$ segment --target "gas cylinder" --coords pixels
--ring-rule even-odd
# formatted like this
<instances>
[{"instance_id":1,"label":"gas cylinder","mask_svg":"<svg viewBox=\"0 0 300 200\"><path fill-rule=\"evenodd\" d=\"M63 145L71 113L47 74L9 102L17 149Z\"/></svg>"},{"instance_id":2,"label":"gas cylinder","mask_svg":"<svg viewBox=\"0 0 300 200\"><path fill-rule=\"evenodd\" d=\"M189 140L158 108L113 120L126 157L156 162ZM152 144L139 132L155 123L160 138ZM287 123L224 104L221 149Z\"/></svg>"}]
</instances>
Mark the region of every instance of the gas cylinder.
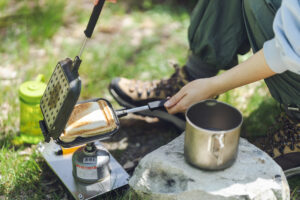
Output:
<instances>
[{"instance_id":1,"label":"gas cylinder","mask_svg":"<svg viewBox=\"0 0 300 200\"><path fill-rule=\"evenodd\" d=\"M84 183L92 183L103 180L104 179L110 175L110 171L109 164L110 158L109 154L106 150L97 148L94 143L88 143L87 145L78 149L73 155L72 159L73 171L73 175L75 178L77 180Z\"/></svg>"}]
</instances>

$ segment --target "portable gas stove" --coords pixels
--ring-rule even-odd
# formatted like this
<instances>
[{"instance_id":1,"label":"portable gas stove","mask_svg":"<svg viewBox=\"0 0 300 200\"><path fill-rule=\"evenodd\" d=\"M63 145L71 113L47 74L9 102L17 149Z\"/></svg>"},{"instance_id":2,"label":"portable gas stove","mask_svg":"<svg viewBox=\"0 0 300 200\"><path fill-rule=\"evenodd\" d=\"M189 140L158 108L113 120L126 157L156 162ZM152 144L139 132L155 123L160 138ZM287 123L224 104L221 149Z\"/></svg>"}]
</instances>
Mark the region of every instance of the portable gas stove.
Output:
<instances>
[{"instance_id":1,"label":"portable gas stove","mask_svg":"<svg viewBox=\"0 0 300 200\"><path fill-rule=\"evenodd\" d=\"M90 199L116 189L128 184L129 175L127 173L122 167L104 147L100 142L90 143L79 149L74 153L63 155L56 155L56 153L61 147L52 140L48 143L39 144L39 150L49 166L63 183L75 199L81 200ZM97 164L99 166L92 166L96 157L98 157ZM82 159L78 158L74 159L75 155L81 157ZM90 154L86 157L84 157L85 153ZM98 151L98 155L92 154ZM74 176L73 173L77 173ZM77 172L74 171L76 168Z\"/></svg>"}]
</instances>

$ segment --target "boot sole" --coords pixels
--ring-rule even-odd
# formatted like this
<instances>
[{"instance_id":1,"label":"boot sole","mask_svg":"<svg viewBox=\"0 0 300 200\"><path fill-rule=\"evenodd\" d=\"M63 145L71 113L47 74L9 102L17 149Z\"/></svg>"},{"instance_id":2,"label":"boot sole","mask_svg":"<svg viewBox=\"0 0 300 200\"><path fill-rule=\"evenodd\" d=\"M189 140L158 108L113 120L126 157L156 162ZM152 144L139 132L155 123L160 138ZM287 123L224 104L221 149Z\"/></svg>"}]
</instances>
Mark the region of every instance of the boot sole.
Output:
<instances>
[{"instance_id":1,"label":"boot sole","mask_svg":"<svg viewBox=\"0 0 300 200\"><path fill-rule=\"evenodd\" d=\"M296 167L296 168L289 169L284 171L284 173L286 177L287 178L291 178L291 177L296 175L300 175L300 167Z\"/></svg>"},{"instance_id":2,"label":"boot sole","mask_svg":"<svg viewBox=\"0 0 300 200\"><path fill-rule=\"evenodd\" d=\"M186 122L178 117L177 117L166 112L164 111L157 110L153 111L146 111L135 113L136 114L143 116L156 117L163 120L171 123L177 127L180 131L184 131L185 129L185 124ZM110 86L109 91L116 101L122 106L126 108L132 108L137 107L123 100Z\"/></svg>"}]
</instances>

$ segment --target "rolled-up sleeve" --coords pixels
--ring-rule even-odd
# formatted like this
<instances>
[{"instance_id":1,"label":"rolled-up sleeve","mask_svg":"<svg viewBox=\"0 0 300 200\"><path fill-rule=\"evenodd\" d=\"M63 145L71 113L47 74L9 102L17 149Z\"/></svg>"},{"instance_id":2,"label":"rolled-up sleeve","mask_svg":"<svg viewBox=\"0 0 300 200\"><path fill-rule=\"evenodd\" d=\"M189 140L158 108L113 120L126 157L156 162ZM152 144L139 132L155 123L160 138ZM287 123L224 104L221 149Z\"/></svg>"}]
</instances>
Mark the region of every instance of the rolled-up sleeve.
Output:
<instances>
[{"instance_id":1,"label":"rolled-up sleeve","mask_svg":"<svg viewBox=\"0 0 300 200\"><path fill-rule=\"evenodd\" d=\"M300 74L300 0L283 0L281 6L277 12L273 24L273 28L275 36L274 38L264 43L263 49L266 61L269 66L273 71L277 73L281 73L287 70L291 71L295 73Z\"/></svg>"}]
</instances>

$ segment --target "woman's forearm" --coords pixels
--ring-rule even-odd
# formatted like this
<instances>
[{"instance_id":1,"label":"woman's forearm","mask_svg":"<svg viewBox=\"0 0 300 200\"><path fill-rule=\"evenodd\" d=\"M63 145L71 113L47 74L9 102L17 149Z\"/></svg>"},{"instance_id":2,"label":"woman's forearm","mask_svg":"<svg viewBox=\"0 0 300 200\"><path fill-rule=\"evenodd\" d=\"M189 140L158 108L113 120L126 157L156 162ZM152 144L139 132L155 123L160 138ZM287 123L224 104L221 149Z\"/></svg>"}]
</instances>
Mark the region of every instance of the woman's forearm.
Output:
<instances>
[{"instance_id":1,"label":"woman's forearm","mask_svg":"<svg viewBox=\"0 0 300 200\"><path fill-rule=\"evenodd\" d=\"M241 86L269 77L275 74L269 67L267 64L262 50L252 56L250 59L215 77L199 79L193 81L184 86L181 90L165 103L165 107L166 107L169 113L173 114L179 112L183 112L191 105L197 102L208 98L212 98L229 90Z\"/></svg>"},{"instance_id":2,"label":"woman's forearm","mask_svg":"<svg viewBox=\"0 0 300 200\"><path fill-rule=\"evenodd\" d=\"M250 58L244 62L229 70L225 72L218 76L212 77L212 82L214 87L215 94L213 95L218 95L223 93L234 88L248 84L259 80L267 78L275 74L269 67L266 62L263 52L263 50L260 50Z\"/></svg>"}]
</instances>

